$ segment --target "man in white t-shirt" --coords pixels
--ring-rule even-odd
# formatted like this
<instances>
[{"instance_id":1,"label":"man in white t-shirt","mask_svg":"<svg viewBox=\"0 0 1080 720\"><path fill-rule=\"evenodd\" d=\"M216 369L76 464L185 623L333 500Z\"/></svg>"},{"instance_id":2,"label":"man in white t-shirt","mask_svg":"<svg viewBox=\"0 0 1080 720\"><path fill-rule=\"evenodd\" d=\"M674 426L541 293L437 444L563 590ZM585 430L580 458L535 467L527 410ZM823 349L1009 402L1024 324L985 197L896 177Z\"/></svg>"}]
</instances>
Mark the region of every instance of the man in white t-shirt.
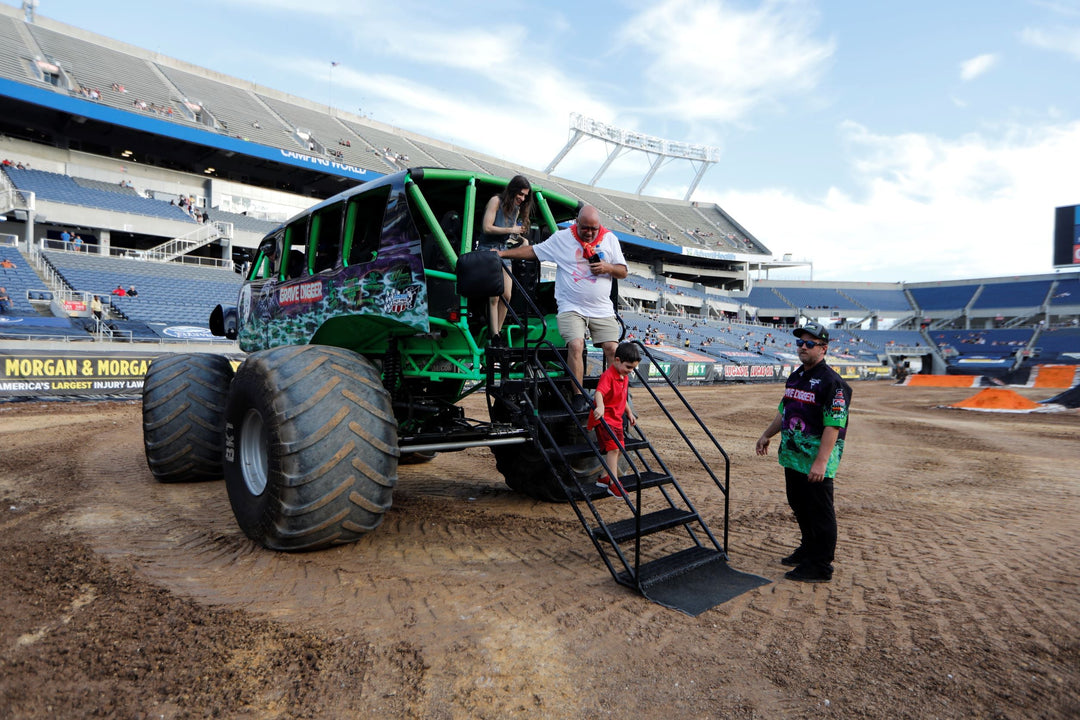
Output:
<instances>
[{"instance_id":1,"label":"man in white t-shirt","mask_svg":"<svg viewBox=\"0 0 1080 720\"><path fill-rule=\"evenodd\" d=\"M499 257L509 259L535 259L556 263L555 297L558 307L558 330L568 347L567 363L573 376L581 383L584 375L583 355L586 330L590 333L594 346L603 348L606 365L611 366L621 331L610 296L613 280L627 277L628 269L617 237L601 226L599 213L595 207L586 204L579 212L576 224L557 232L541 243L498 251ZM590 405L584 396L576 393L572 400L572 406L576 413L587 411Z\"/></svg>"}]
</instances>

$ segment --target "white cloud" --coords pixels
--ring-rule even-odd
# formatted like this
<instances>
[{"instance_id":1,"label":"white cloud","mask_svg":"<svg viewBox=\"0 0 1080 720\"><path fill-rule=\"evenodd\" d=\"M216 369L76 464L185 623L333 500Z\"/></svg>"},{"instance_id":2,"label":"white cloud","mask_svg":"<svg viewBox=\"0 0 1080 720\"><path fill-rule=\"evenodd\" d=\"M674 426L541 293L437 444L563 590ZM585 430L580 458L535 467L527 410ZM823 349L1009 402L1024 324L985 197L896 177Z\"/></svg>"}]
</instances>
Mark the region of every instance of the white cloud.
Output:
<instances>
[{"instance_id":1,"label":"white cloud","mask_svg":"<svg viewBox=\"0 0 1080 720\"><path fill-rule=\"evenodd\" d=\"M754 108L787 95L806 94L817 85L834 51L834 42L814 38L818 13L802 1L767 0L755 9L745 10L722 0L664 0L652 5L623 24L616 42L631 46L648 59L643 90L648 105L638 112L655 113L692 122L700 120L728 122L743 120Z\"/></svg>"},{"instance_id":2,"label":"white cloud","mask_svg":"<svg viewBox=\"0 0 1080 720\"><path fill-rule=\"evenodd\" d=\"M853 150L861 154L853 165L862 185L859 197L831 188L820 198L802 198L784 190L720 193L712 197L779 255L788 252L814 260L814 279L905 281L1002 276L1051 272L1053 209L1077 202L1072 168L1060 158L1080 156L1080 122L1034 129L1008 128L992 138L977 133L954 141L916 134L879 136L855 124L844 126Z\"/></svg>"},{"instance_id":3,"label":"white cloud","mask_svg":"<svg viewBox=\"0 0 1080 720\"><path fill-rule=\"evenodd\" d=\"M1055 29L1026 28L1021 31L1020 36L1022 41L1032 46L1051 51L1064 53L1071 56L1075 59L1080 60L1080 27L1060 27Z\"/></svg>"},{"instance_id":4,"label":"white cloud","mask_svg":"<svg viewBox=\"0 0 1080 720\"><path fill-rule=\"evenodd\" d=\"M987 72L997 64L999 59L996 54L981 54L960 63L960 75L962 80L969 81L974 79Z\"/></svg>"}]
</instances>

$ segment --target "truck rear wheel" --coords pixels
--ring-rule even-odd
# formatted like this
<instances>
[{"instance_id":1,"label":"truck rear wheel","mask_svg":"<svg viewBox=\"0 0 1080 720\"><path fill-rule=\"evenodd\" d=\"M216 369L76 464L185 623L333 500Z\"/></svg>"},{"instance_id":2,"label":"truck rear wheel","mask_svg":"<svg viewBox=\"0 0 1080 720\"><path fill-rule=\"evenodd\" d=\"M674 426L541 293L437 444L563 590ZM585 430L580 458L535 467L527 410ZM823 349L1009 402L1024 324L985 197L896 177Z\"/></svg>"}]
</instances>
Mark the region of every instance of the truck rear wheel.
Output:
<instances>
[{"instance_id":1,"label":"truck rear wheel","mask_svg":"<svg viewBox=\"0 0 1080 720\"><path fill-rule=\"evenodd\" d=\"M397 477L397 427L389 396L381 384L379 371L365 358L350 351L325 345L284 346L254 353L241 365L231 386L225 411L224 468L227 489L236 520L245 535L268 548L289 551L312 550L354 541L378 526L390 504Z\"/></svg>"},{"instance_id":2,"label":"truck rear wheel","mask_svg":"<svg viewBox=\"0 0 1080 720\"><path fill-rule=\"evenodd\" d=\"M158 482L167 483L191 481L219 480L222 476L222 438L226 397L233 374L230 360L220 355L194 353L183 353L157 357L151 364L144 379L142 402L144 448L150 470Z\"/></svg>"}]
</instances>

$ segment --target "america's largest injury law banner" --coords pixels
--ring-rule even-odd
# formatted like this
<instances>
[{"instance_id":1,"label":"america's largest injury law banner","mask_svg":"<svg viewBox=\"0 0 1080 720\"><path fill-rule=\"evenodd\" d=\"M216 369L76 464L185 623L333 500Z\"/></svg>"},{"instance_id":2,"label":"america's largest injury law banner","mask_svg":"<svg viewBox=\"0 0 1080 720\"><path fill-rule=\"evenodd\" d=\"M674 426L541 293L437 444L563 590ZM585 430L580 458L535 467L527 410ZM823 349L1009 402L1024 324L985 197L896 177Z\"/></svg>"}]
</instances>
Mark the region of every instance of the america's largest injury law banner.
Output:
<instances>
[{"instance_id":1,"label":"america's largest injury law banner","mask_svg":"<svg viewBox=\"0 0 1080 720\"><path fill-rule=\"evenodd\" d=\"M146 371L156 355L113 352L34 352L0 351L0 398L45 398L63 396L109 397L140 397Z\"/></svg>"}]
</instances>

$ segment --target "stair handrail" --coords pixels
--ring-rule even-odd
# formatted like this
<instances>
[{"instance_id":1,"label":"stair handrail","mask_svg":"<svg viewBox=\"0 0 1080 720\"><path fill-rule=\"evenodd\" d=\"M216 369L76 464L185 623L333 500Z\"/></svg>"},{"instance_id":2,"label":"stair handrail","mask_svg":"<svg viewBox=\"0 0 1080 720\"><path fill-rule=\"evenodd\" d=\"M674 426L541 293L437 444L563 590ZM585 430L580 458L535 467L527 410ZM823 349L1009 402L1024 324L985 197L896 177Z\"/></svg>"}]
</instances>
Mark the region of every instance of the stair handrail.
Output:
<instances>
[{"instance_id":1,"label":"stair handrail","mask_svg":"<svg viewBox=\"0 0 1080 720\"><path fill-rule=\"evenodd\" d=\"M167 262L222 237L232 237L233 224L221 221L213 221L208 223L202 224L187 234L174 238L148 250L142 251L141 256L146 259L161 262Z\"/></svg>"}]
</instances>

